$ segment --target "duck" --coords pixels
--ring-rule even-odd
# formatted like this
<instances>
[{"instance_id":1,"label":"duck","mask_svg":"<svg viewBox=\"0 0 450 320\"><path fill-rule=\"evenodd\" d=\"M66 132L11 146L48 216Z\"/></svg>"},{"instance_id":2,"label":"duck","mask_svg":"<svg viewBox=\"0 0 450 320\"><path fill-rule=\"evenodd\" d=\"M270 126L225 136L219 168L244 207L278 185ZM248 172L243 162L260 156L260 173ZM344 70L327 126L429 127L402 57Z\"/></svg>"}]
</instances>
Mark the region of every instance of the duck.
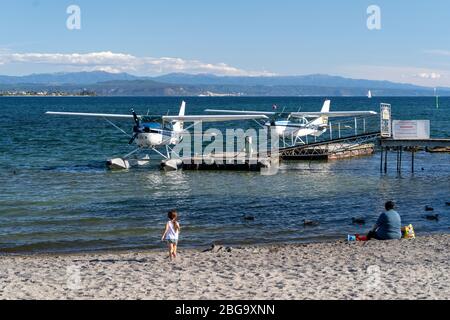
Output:
<instances>
[{"instance_id":1,"label":"duck","mask_svg":"<svg viewBox=\"0 0 450 320\"><path fill-rule=\"evenodd\" d=\"M426 219L432 221L438 221L439 219L439 214L435 214L433 215L426 215Z\"/></svg>"},{"instance_id":2,"label":"duck","mask_svg":"<svg viewBox=\"0 0 450 320\"><path fill-rule=\"evenodd\" d=\"M430 206L426 206L425 209L425 211L434 211L434 208Z\"/></svg>"},{"instance_id":3,"label":"duck","mask_svg":"<svg viewBox=\"0 0 450 320\"><path fill-rule=\"evenodd\" d=\"M306 226L316 226L320 224L318 221L304 219L306 220L303 221L303 225Z\"/></svg>"},{"instance_id":4,"label":"duck","mask_svg":"<svg viewBox=\"0 0 450 320\"><path fill-rule=\"evenodd\" d=\"M352 219L352 223L355 224L364 224L366 223L365 218L361 217L353 217Z\"/></svg>"},{"instance_id":5,"label":"duck","mask_svg":"<svg viewBox=\"0 0 450 320\"><path fill-rule=\"evenodd\" d=\"M248 215L244 214L242 218L247 221L254 221L255 219L255 217L251 215Z\"/></svg>"}]
</instances>

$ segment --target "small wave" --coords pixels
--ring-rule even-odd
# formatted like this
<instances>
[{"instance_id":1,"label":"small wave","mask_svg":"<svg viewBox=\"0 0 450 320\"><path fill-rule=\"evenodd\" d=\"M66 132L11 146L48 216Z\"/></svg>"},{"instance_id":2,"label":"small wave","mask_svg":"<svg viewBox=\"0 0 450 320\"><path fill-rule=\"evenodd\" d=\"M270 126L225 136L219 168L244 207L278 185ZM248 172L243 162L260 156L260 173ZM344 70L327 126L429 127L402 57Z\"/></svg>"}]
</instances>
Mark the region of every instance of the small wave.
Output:
<instances>
[{"instance_id":1,"label":"small wave","mask_svg":"<svg viewBox=\"0 0 450 320\"><path fill-rule=\"evenodd\" d=\"M16 245L14 244L0 244L0 255L11 254L15 255L18 254L33 254L42 253L55 254L60 253L64 254L69 253L79 253L108 251L137 250L143 250L160 248L161 246L159 242L149 243L137 243L133 244L127 243L122 243L117 240L107 240L97 239L95 240L90 240L46 241L23 244Z\"/></svg>"},{"instance_id":2,"label":"small wave","mask_svg":"<svg viewBox=\"0 0 450 320\"><path fill-rule=\"evenodd\" d=\"M106 166L102 163L97 163L95 164L78 165L62 166L55 166L45 167L41 170L47 171L51 171L65 173L103 173L107 171Z\"/></svg>"}]
</instances>

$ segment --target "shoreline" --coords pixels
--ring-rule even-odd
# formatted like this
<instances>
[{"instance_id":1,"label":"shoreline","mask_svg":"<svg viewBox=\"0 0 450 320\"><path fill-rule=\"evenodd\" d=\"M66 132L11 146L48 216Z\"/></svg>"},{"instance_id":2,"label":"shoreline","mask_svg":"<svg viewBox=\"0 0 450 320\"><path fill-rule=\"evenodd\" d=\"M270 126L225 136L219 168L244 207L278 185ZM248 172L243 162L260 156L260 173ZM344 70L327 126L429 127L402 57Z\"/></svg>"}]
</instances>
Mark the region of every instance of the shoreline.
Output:
<instances>
[{"instance_id":1,"label":"shoreline","mask_svg":"<svg viewBox=\"0 0 450 320\"><path fill-rule=\"evenodd\" d=\"M84 250L82 249L78 250L56 251L9 251L0 251L0 258L9 256L16 257L43 256L49 257L54 256L85 255L119 254L128 253L146 253L159 252L166 249L166 242L161 241L161 245L157 247L145 248L117 248ZM213 243L219 247L231 247L235 248L254 247L281 246L300 246L312 244L341 242L345 240L343 236L329 236L331 237L320 236L315 240L309 239L293 241L294 242L285 242L281 241L252 243ZM178 246L179 250L188 251L202 251L208 249L213 244L206 245L184 246L183 240L180 240L181 245ZM428 233L424 236L440 235L444 233L441 230L434 233Z\"/></svg>"},{"instance_id":2,"label":"shoreline","mask_svg":"<svg viewBox=\"0 0 450 320\"><path fill-rule=\"evenodd\" d=\"M171 262L167 260L165 249L118 252L16 255L0 255L0 299L187 299L241 299L248 300L263 299L450 299L450 250L450 233L420 237L410 240L356 242L336 241L302 244L282 244L241 246L218 250L219 245L212 251L180 248L178 260Z\"/></svg>"},{"instance_id":3,"label":"shoreline","mask_svg":"<svg viewBox=\"0 0 450 320\"><path fill-rule=\"evenodd\" d=\"M55 95L0 95L0 99L2 97L12 98L10 97L24 98L28 97L33 98L62 98L66 97L71 98L77 97L76 98L80 97L81 98L87 97L85 98L94 97L101 97L103 96L90 95L92 96L86 95L59 95L61 96Z\"/></svg>"},{"instance_id":4,"label":"shoreline","mask_svg":"<svg viewBox=\"0 0 450 320\"><path fill-rule=\"evenodd\" d=\"M334 96L326 95L275 95L271 96L259 95L220 96L210 96L188 95L121 95L85 95L87 96L77 95L51 96L51 95L46 96L40 95L0 95L0 97L32 97L37 98L44 97L85 97L116 98L184 98L250 98L363 98L367 99L367 95L338 95ZM397 95L388 96L377 96L376 99L389 98L435 98L435 95L404 95L397 96ZM442 98L449 98L450 94L446 96L439 96Z\"/></svg>"},{"instance_id":5,"label":"shoreline","mask_svg":"<svg viewBox=\"0 0 450 320\"><path fill-rule=\"evenodd\" d=\"M40 257L65 256L88 255L122 254L131 253L152 253L164 251L166 247L166 243L161 241L161 245L157 247L141 248L120 248L98 249L85 250L81 249L77 250L57 251L0 251L0 258L5 257ZM297 240L290 242L277 241L271 242L245 243L224 243L218 242L213 244L219 247L224 247L241 248L256 247L254 248L280 246L280 247L291 246L295 247L308 245L334 243L347 243L346 237L342 235L340 236L322 236L312 239ZM202 251L210 248L211 244L207 245L183 246L183 240L180 240L181 245L178 246L179 250L188 251ZM439 236L450 235L450 232L445 232L442 230L439 231L429 232L415 236L419 238Z\"/></svg>"}]
</instances>

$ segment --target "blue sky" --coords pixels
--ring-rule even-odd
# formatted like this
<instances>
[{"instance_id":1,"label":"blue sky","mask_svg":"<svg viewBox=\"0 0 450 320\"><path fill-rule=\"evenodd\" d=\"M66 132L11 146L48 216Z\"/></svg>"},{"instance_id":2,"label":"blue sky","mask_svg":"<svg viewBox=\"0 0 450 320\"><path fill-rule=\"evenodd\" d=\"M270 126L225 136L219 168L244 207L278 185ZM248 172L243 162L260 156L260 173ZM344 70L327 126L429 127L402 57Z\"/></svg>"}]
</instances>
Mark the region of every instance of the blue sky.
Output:
<instances>
[{"instance_id":1,"label":"blue sky","mask_svg":"<svg viewBox=\"0 0 450 320\"><path fill-rule=\"evenodd\" d=\"M18 75L40 72L92 70L123 71L140 75L154 75L171 72L212 73L223 75L291 75L323 73L359 78L376 79L415 83L430 86L450 86L450 2L446 0L416 1L397 0L349 1L321 0L309 1L289 0L267 1L261 0L229 1L195 0L186 1L176 0L156 1L130 0L126 1L84 0L3 0L0 15L0 74ZM81 30L70 30L66 28L67 6L75 4L81 8ZM367 15L366 10L369 5L378 5L381 10L381 30L369 30L366 25Z\"/></svg>"}]
</instances>

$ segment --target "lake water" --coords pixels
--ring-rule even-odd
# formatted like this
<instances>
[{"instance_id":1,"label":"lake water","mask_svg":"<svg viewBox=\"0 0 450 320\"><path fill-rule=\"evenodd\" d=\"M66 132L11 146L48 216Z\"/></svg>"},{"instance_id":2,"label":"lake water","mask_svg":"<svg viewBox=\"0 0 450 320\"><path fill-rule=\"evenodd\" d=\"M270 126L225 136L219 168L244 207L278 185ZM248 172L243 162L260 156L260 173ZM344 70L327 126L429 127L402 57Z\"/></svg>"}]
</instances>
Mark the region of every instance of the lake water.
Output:
<instances>
[{"instance_id":1,"label":"lake water","mask_svg":"<svg viewBox=\"0 0 450 320\"><path fill-rule=\"evenodd\" d=\"M186 171L160 172L156 158L149 167L117 172L106 170L104 163L107 158L123 155L132 150L126 137L103 120L46 116L46 110L58 111L126 113L133 107L140 113L163 114L177 112L182 98L12 98L2 97L0 101L0 252L47 252L159 248L165 245L159 242L168 209L178 209L183 230L180 245L186 247L207 246L213 242L231 245L288 242L306 242L327 239L345 239L348 233L362 233L372 226L387 200L394 199L405 224L413 223L418 234L450 232L450 207L445 205L450 199L450 155L419 152L416 157L416 174L410 174L410 154L406 152L402 176L396 176L395 153L390 155L388 175L379 173L379 155L328 162L283 162L277 175L263 176L256 172ZM438 110L432 98L332 98L332 110L379 110L379 102L392 103L394 119L430 119L433 137L450 138L450 98L442 98ZM320 111L324 98L228 98L187 98L187 114L198 114L207 108L270 110L274 104L292 111ZM425 220L425 205L433 206L441 218L438 222ZM351 224L351 217L366 217L367 225L361 226ZM312 219L321 222L317 227L303 227L303 219ZM130 132L132 123L125 121L120 126ZM242 220L244 214L254 215L255 221ZM250 122L241 125L251 126Z\"/></svg>"}]
</instances>

